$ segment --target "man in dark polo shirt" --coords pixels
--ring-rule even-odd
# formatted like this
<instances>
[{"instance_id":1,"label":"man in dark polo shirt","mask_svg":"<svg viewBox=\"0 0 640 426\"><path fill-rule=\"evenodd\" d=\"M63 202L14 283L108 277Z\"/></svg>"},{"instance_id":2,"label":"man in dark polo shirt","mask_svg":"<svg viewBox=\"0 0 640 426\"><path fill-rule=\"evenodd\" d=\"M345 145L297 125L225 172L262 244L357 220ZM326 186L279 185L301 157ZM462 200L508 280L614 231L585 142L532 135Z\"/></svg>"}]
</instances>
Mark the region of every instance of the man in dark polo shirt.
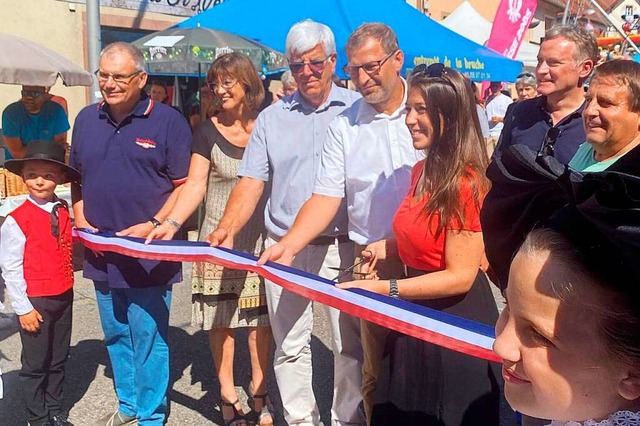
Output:
<instances>
[{"instance_id":1,"label":"man in dark polo shirt","mask_svg":"<svg viewBox=\"0 0 640 426\"><path fill-rule=\"evenodd\" d=\"M512 145L523 144L540 154L551 155L564 164L568 164L581 144L585 141L585 132L582 120L582 113L585 107L585 92L583 86L593 69L597 50L597 44L592 34L577 26L558 25L548 30L540 47L536 69L539 97L518 102L513 108L512 113L505 118L505 124L493 157L501 156L504 151ZM502 194L498 196L491 191L486 198L481 211L481 220L486 254L494 274L491 278L499 285L506 288L511 258L504 256L503 239L513 231L500 220L501 198L519 194ZM491 179L491 167L486 175ZM519 190L515 185L513 191Z\"/></svg>"},{"instance_id":2,"label":"man in dark polo shirt","mask_svg":"<svg viewBox=\"0 0 640 426\"><path fill-rule=\"evenodd\" d=\"M561 163L566 164L571 160L579 145L585 141L585 134L582 122L582 112L584 108L584 83L592 71L597 53L597 45L594 36L579 26L559 25L548 30L540 47L536 69L539 97L518 102L513 108L513 112L505 118L504 127L494 155L499 155L511 145L523 144L538 152L554 156Z\"/></svg>"},{"instance_id":3,"label":"man in dark polo shirt","mask_svg":"<svg viewBox=\"0 0 640 426\"><path fill-rule=\"evenodd\" d=\"M169 106L153 102L143 90L147 80L142 52L127 43L117 42L106 47L100 55L100 68L96 73L104 102L86 107L77 116L73 131L70 163L82 173L82 185L72 187L74 213L77 227L138 237L144 237L163 220L178 228L180 224L166 217L188 172L191 140L191 132L185 119ZM136 422L140 425L163 425L165 420L166 394L169 382L169 364L167 338L172 284L181 281L181 263L140 260L112 253L98 254L85 250L84 276L94 281L98 306L108 352L111 360L119 408L94 424L99 425L128 425Z\"/></svg>"}]
</instances>

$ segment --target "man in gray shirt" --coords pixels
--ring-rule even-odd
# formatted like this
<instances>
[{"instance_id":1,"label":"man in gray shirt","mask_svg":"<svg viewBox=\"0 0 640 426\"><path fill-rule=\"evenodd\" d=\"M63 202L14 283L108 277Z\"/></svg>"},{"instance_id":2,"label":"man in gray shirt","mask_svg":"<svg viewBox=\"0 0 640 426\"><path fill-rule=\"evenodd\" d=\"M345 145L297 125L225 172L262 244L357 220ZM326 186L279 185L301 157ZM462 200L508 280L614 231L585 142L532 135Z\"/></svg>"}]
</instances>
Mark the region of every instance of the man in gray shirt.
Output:
<instances>
[{"instance_id":1,"label":"man in gray shirt","mask_svg":"<svg viewBox=\"0 0 640 426\"><path fill-rule=\"evenodd\" d=\"M331 79L335 69L336 55L334 36L327 26L308 20L293 25L287 37L286 52L292 74L298 85L298 91L267 108L258 116L239 171L240 181L231 194L219 226L208 238L213 245L232 247L234 237L252 215L267 183L269 195L265 211L265 223L268 233L267 246L275 244L290 229L299 210L312 193L328 126L332 119L359 98L358 93L337 87ZM266 289L271 325L276 345L274 368L282 399L285 419L288 424L319 425L320 417L312 387L312 369L310 345L313 322L312 303L307 299L292 293L267 280ZM361 401L361 373L362 351L359 332L359 320L331 308L327 308L333 336L332 342L334 357L334 391L332 411L332 425L357 425L363 422L358 408ZM353 263L354 247L347 237L346 209L344 204L333 222L294 259L293 266L330 279L338 274L333 268L345 268Z\"/></svg>"}]
</instances>

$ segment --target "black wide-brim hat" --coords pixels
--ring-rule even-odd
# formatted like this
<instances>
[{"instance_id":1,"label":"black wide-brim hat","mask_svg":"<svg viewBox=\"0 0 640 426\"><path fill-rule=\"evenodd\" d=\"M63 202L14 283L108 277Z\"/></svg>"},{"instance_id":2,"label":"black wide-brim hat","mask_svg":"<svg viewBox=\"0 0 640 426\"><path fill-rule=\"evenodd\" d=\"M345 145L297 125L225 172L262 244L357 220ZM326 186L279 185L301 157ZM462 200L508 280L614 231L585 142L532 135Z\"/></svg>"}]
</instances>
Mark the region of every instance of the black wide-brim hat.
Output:
<instances>
[{"instance_id":1,"label":"black wide-brim hat","mask_svg":"<svg viewBox=\"0 0 640 426\"><path fill-rule=\"evenodd\" d=\"M65 163L65 149L60 145L52 141L47 141L40 140L31 142L26 145L26 153L25 158L5 160L4 167L8 170L13 173L20 175L26 162L34 160L46 161L60 165L63 169L65 173L65 180L61 183L74 182L80 182L81 176L79 172Z\"/></svg>"},{"instance_id":2,"label":"black wide-brim hat","mask_svg":"<svg viewBox=\"0 0 640 426\"><path fill-rule=\"evenodd\" d=\"M561 163L551 156L539 155L525 145L512 145L494 159L487 170L487 176L492 182L491 189L485 198L481 212L481 219L486 255L500 282L502 288L506 287L512 259L531 230L539 228L550 228L560 233L573 243L580 252L591 271L604 282L610 281L622 285L637 285L640 281L640 186L640 177L629 173L636 173L637 167L633 162L626 162L621 169L619 162L631 160L637 153L629 152L606 171L591 173L580 173ZM638 298L640 302L640 286L638 286Z\"/></svg>"}]
</instances>

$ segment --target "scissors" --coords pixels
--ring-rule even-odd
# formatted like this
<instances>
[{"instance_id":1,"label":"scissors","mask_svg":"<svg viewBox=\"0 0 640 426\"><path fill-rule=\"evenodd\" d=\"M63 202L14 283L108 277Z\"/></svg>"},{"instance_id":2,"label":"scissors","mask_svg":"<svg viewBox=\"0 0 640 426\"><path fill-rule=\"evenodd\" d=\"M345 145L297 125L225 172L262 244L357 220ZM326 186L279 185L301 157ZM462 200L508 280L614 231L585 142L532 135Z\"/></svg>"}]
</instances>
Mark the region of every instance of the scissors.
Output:
<instances>
[{"instance_id":1,"label":"scissors","mask_svg":"<svg viewBox=\"0 0 640 426\"><path fill-rule=\"evenodd\" d=\"M329 267L327 268L341 272L335 277L331 280L337 282L339 279L349 274L349 273L353 273L355 275L367 276L367 273L357 272L352 271L358 266L369 261L369 258L362 258L360 261L346 268L334 267Z\"/></svg>"}]
</instances>

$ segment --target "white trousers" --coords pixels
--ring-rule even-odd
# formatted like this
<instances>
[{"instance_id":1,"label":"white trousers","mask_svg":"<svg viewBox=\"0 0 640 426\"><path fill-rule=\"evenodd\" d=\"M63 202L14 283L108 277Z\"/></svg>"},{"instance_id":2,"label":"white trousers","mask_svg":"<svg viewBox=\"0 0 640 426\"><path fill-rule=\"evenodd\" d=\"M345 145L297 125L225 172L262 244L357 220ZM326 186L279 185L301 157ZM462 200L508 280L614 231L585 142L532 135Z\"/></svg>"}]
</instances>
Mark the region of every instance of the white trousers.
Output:
<instances>
[{"instance_id":1,"label":"white trousers","mask_svg":"<svg viewBox=\"0 0 640 426\"><path fill-rule=\"evenodd\" d=\"M267 301L271 326L275 343L274 370L282 400L285 419L289 425L318 425L321 420L312 385L312 357L310 345L313 326L313 306L310 300L286 290L269 280L265 280ZM325 306L332 330L332 349L334 356L334 383L333 402L331 411L332 425L361 425L365 423L360 410L362 375L362 348L360 340L360 324L359 319ZM293 263L294 267L332 280L339 272L329 269L330 266L346 268L352 264L354 249L352 243L339 243L331 245L309 246L296 256ZM270 237L266 241L267 247L274 244L276 240Z\"/></svg>"}]
</instances>

